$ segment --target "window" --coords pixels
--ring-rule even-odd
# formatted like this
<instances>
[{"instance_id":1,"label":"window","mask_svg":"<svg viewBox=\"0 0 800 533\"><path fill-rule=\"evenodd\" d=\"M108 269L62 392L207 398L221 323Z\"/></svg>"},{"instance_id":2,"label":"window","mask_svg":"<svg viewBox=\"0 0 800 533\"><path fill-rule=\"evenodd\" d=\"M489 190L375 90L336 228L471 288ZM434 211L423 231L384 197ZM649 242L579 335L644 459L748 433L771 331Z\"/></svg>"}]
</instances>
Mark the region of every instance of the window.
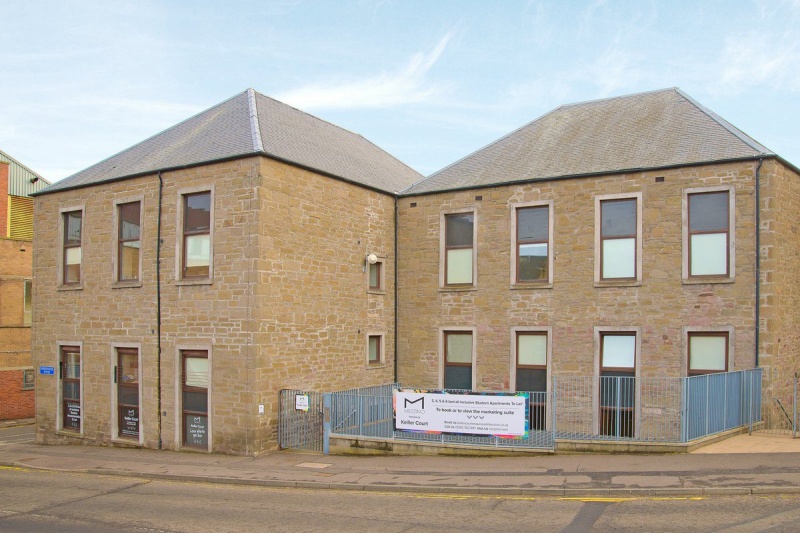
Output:
<instances>
[{"instance_id":1,"label":"window","mask_svg":"<svg viewBox=\"0 0 800 533\"><path fill-rule=\"evenodd\" d=\"M187 279L199 279L210 278L211 266L211 191L205 191L197 193L183 195L183 225L182 278Z\"/></svg>"},{"instance_id":2,"label":"window","mask_svg":"<svg viewBox=\"0 0 800 533\"><path fill-rule=\"evenodd\" d=\"M717 277L731 277L731 247L730 234L732 206L732 195L730 190L717 190L708 192L695 192L687 191L688 217L688 274L690 278Z\"/></svg>"},{"instance_id":3,"label":"window","mask_svg":"<svg viewBox=\"0 0 800 533\"><path fill-rule=\"evenodd\" d=\"M457 331L445 331L443 335L444 367L443 385L445 389L460 389L471 390L473 385L472 381L473 361L473 332Z\"/></svg>"},{"instance_id":4,"label":"window","mask_svg":"<svg viewBox=\"0 0 800 533\"><path fill-rule=\"evenodd\" d=\"M30 326L32 322L32 280L24 280L24 286L23 319L23 325Z\"/></svg>"},{"instance_id":5,"label":"window","mask_svg":"<svg viewBox=\"0 0 800 533\"><path fill-rule=\"evenodd\" d=\"M384 363L383 356L383 335L368 335L368 360L367 358L368 365L380 365Z\"/></svg>"},{"instance_id":6,"label":"window","mask_svg":"<svg viewBox=\"0 0 800 533\"><path fill-rule=\"evenodd\" d=\"M183 426L183 444L190 447L208 449L208 435L209 431L208 414L209 366L208 352L204 351L187 350L182 352L182 404Z\"/></svg>"},{"instance_id":7,"label":"window","mask_svg":"<svg viewBox=\"0 0 800 533\"><path fill-rule=\"evenodd\" d=\"M728 371L728 351L729 336L727 332L688 332L688 375L697 375Z\"/></svg>"},{"instance_id":8,"label":"window","mask_svg":"<svg viewBox=\"0 0 800 533\"><path fill-rule=\"evenodd\" d=\"M444 216L445 226L445 233L444 284L449 286L468 285L474 285L474 212L450 214Z\"/></svg>"},{"instance_id":9,"label":"window","mask_svg":"<svg viewBox=\"0 0 800 533\"><path fill-rule=\"evenodd\" d=\"M638 226L637 205L637 198L624 198L604 199L600 198L599 204L600 210L600 272L599 281L620 280L638 280L637 257Z\"/></svg>"},{"instance_id":10,"label":"window","mask_svg":"<svg viewBox=\"0 0 800 533\"><path fill-rule=\"evenodd\" d=\"M382 259L378 258L374 264L368 264L368 290L375 291L380 291L384 290L384 283L385 275L384 262Z\"/></svg>"},{"instance_id":11,"label":"window","mask_svg":"<svg viewBox=\"0 0 800 533\"><path fill-rule=\"evenodd\" d=\"M63 276L62 281L64 285L75 285L80 284L81 280L82 250L82 211L63 212L63 225L64 229L63 242Z\"/></svg>"},{"instance_id":12,"label":"window","mask_svg":"<svg viewBox=\"0 0 800 533\"><path fill-rule=\"evenodd\" d=\"M23 372L22 390L34 390L35 386L35 373L34 369L24 369Z\"/></svg>"},{"instance_id":13,"label":"window","mask_svg":"<svg viewBox=\"0 0 800 533\"><path fill-rule=\"evenodd\" d=\"M117 261L118 267L117 280L121 282L128 281L138 281L140 276L140 228L141 202L137 201L118 205L118 226Z\"/></svg>"},{"instance_id":14,"label":"window","mask_svg":"<svg viewBox=\"0 0 800 533\"><path fill-rule=\"evenodd\" d=\"M117 433L119 437L139 440L140 432L139 369L139 351L135 348L116 348L117 358L115 370L115 379L117 390Z\"/></svg>"},{"instance_id":15,"label":"window","mask_svg":"<svg viewBox=\"0 0 800 533\"><path fill-rule=\"evenodd\" d=\"M551 236L550 205L544 205L525 207L519 207L514 210L515 216L514 223L516 230L516 241L514 245L516 257L515 268L515 274L512 278L512 283L524 283L528 282L549 283L552 279L550 271L552 267L550 245Z\"/></svg>"},{"instance_id":16,"label":"window","mask_svg":"<svg viewBox=\"0 0 800 533\"><path fill-rule=\"evenodd\" d=\"M530 392L530 418L529 429L534 430L546 430L546 412L548 383L547 370L548 336L546 332L518 332L516 334L516 368L515 381L516 391Z\"/></svg>"},{"instance_id":17,"label":"window","mask_svg":"<svg viewBox=\"0 0 800 533\"><path fill-rule=\"evenodd\" d=\"M599 386L600 394L600 434L606 436L625 437L632 438L634 434L635 408L635 376L637 341L636 334L627 332L605 332L600 334L600 382Z\"/></svg>"},{"instance_id":18,"label":"window","mask_svg":"<svg viewBox=\"0 0 800 533\"><path fill-rule=\"evenodd\" d=\"M79 432L81 431L82 412L81 397L81 357L80 346L62 346L60 350L59 373L61 384L61 407L62 413L61 428L65 430Z\"/></svg>"}]
</instances>

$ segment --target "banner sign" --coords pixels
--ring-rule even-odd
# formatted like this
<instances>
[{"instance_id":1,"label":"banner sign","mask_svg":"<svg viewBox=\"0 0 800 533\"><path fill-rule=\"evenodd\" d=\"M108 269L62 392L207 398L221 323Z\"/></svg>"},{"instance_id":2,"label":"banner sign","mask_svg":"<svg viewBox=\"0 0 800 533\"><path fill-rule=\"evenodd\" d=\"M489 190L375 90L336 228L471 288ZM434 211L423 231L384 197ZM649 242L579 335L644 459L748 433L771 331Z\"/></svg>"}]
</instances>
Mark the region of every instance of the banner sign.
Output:
<instances>
[{"instance_id":1,"label":"banner sign","mask_svg":"<svg viewBox=\"0 0 800 533\"><path fill-rule=\"evenodd\" d=\"M452 394L442 391L430 391L396 390L394 398L395 418L395 429L402 431L480 435L489 435L512 438L525 436L529 429L529 393L494 393Z\"/></svg>"}]
</instances>

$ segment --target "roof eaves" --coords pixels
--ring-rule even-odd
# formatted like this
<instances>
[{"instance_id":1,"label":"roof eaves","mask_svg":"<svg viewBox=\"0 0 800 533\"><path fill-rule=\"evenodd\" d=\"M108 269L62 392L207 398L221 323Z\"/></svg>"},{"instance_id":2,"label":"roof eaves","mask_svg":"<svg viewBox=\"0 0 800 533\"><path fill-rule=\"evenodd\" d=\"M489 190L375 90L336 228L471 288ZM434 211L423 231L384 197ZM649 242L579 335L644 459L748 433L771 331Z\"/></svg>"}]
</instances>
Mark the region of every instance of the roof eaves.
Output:
<instances>
[{"instance_id":1,"label":"roof eaves","mask_svg":"<svg viewBox=\"0 0 800 533\"><path fill-rule=\"evenodd\" d=\"M596 172L558 176L554 176L495 182L491 183L431 190L419 192L408 193L406 189L397 194L398 198L412 197L481 189L522 184L573 179L589 178L601 176L639 172L649 172L689 167L703 165L732 163L774 158L780 160L800 173L797 167L775 154L770 153L743 157L685 163L652 167L642 167L600 171Z\"/></svg>"}]
</instances>

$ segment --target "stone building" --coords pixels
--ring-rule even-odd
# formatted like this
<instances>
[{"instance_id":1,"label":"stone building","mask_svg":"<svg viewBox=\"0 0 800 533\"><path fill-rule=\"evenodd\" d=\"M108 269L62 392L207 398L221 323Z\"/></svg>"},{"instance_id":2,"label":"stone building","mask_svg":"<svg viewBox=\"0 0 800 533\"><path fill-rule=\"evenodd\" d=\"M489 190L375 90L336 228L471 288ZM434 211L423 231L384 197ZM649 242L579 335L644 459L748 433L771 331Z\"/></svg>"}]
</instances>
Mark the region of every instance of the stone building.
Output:
<instances>
[{"instance_id":1,"label":"stone building","mask_svg":"<svg viewBox=\"0 0 800 533\"><path fill-rule=\"evenodd\" d=\"M546 391L556 376L682 376L765 366L787 370L797 368L796 313L799 289L791 281L800 264L795 213L800 197L798 169L675 88L559 108L425 179L364 139L249 90L49 188L36 196L34 355L36 364L54 368L55 376L41 376L37 389L37 442L83 442L252 454L275 448L278 389L334 390L393 382L422 387ZM628 427L633 435L638 407L630 404Z\"/></svg>"},{"instance_id":2,"label":"stone building","mask_svg":"<svg viewBox=\"0 0 800 533\"><path fill-rule=\"evenodd\" d=\"M800 269L800 239L796 217L800 193L799 170L676 88L617 98L562 106L401 192L399 201L398 328L398 381L424 387L548 391L554 376L680 376L763 367L792 372L798 369L797 328L800 291L793 281Z\"/></svg>"},{"instance_id":3,"label":"stone building","mask_svg":"<svg viewBox=\"0 0 800 533\"><path fill-rule=\"evenodd\" d=\"M362 137L249 90L52 186L36 197L36 219L34 349L37 364L55 368L54 376L40 376L37 391L37 442L77 442L253 454L275 447L279 388L330 390L391 382L394 374L394 193L422 177Z\"/></svg>"},{"instance_id":4,"label":"stone building","mask_svg":"<svg viewBox=\"0 0 800 533\"><path fill-rule=\"evenodd\" d=\"M0 203L0 420L30 418L34 417L34 398L35 374L31 358L32 275L33 200L30 194L47 186L49 182L4 152L0 151L0 189L3 193Z\"/></svg>"}]
</instances>

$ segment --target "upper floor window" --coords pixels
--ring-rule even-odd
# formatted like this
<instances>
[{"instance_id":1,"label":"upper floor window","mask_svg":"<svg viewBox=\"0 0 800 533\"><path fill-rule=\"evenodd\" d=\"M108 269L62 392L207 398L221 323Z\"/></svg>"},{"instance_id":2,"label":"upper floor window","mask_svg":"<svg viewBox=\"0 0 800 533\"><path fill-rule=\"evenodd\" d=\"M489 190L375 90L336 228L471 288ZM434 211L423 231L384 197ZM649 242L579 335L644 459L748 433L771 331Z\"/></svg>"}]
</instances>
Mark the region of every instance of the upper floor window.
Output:
<instances>
[{"instance_id":1,"label":"upper floor window","mask_svg":"<svg viewBox=\"0 0 800 533\"><path fill-rule=\"evenodd\" d=\"M638 280L637 258L638 230L637 198L616 198L614 199L601 199L599 203L600 209L600 222L599 226L600 234L600 281L617 280Z\"/></svg>"},{"instance_id":2,"label":"upper floor window","mask_svg":"<svg viewBox=\"0 0 800 533\"><path fill-rule=\"evenodd\" d=\"M32 280L25 280L24 283L23 315L23 325L30 326L32 322Z\"/></svg>"},{"instance_id":3,"label":"upper floor window","mask_svg":"<svg viewBox=\"0 0 800 533\"><path fill-rule=\"evenodd\" d=\"M691 192L687 195L688 213L688 277L731 277L731 238L730 234L731 220L731 194L729 190L706 192Z\"/></svg>"},{"instance_id":4,"label":"upper floor window","mask_svg":"<svg viewBox=\"0 0 800 533\"><path fill-rule=\"evenodd\" d=\"M380 365L384 363L383 354L383 335L368 335L368 352L367 361L368 365Z\"/></svg>"},{"instance_id":5,"label":"upper floor window","mask_svg":"<svg viewBox=\"0 0 800 533\"><path fill-rule=\"evenodd\" d=\"M526 207L519 207L515 209L516 237L515 249L516 253L516 275L513 283L535 282L546 283L551 282L551 257L550 242L551 238L550 223L550 205L545 205Z\"/></svg>"},{"instance_id":6,"label":"upper floor window","mask_svg":"<svg viewBox=\"0 0 800 533\"><path fill-rule=\"evenodd\" d=\"M64 230L63 239L63 284L80 284L82 279L82 211L73 211L63 213L63 226Z\"/></svg>"},{"instance_id":7,"label":"upper floor window","mask_svg":"<svg viewBox=\"0 0 800 533\"><path fill-rule=\"evenodd\" d=\"M211 270L211 191L202 192L183 195L183 244L181 269L182 273L182 278L187 279L209 278Z\"/></svg>"},{"instance_id":8,"label":"upper floor window","mask_svg":"<svg viewBox=\"0 0 800 533\"><path fill-rule=\"evenodd\" d=\"M444 285L474 285L474 212L465 212L463 213L447 214L444 218L445 227L444 242Z\"/></svg>"},{"instance_id":9,"label":"upper floor window","mask_svg":"<svg viewBox=\"0 0 800 533\"><path fill-rule=\"evenodd\" d=\"M118 281L138 281L140 276L140 245L141 203L137 201L118 205Z\"/></svg>"},{"instance_id":10,"label":"upper floor window","mask_svg":"<svg viewBox=\"0 0 800 533\"><path fill-rule=\"evenodd\" d=\"M368 289L370 291L383 291L385 288L385 262L383 258L379 258L372 254L367 257ZM375 261L372 263L369 261Z\"/></svg>"}]
</instances>

